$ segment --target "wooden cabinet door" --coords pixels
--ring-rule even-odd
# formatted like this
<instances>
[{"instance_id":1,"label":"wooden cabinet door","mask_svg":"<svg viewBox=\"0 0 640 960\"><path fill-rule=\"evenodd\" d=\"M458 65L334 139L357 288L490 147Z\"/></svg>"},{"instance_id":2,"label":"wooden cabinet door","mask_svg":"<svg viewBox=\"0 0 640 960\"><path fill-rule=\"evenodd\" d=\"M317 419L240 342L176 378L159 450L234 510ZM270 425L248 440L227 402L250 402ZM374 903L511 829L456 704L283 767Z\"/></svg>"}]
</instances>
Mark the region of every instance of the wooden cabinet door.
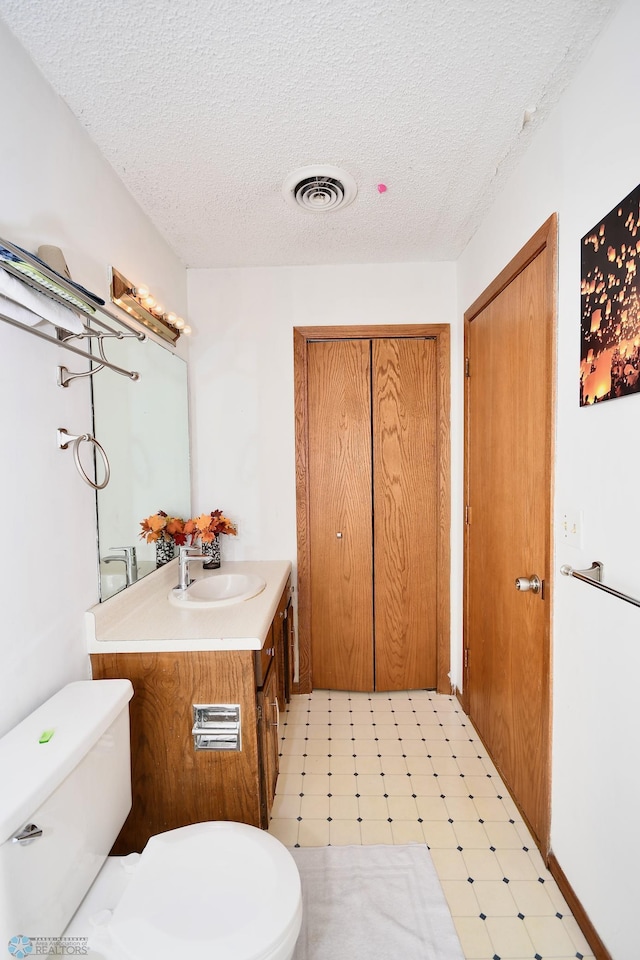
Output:
<instances>
[{"instance_id":1,"label":"wooden cabinet door","mask_svg":"<svg viewBox=\"0 0 640 960\"><path fill-rule=\"evenodd\" d=\"M289 653L287 621L289 617L291 600L290 581L288 581L282 594L273 620L272 629L274 652L278 675L278 701L280 709L284 710L290 697L289 686Z\"/></svg>"},{"instance_id":2,"label":"wooden cabinet door","mask_svg":"<svg viewBox=\"0 0 640 960\"><path fill-rule=\"evenodd\" d=\"M261 716L260 729L263 802L264 817L263 826L267 827L275 794L278 771L278 728L280 703L278 699L278 676L274 660L263 688L258 694L259 711Z\"/></svg>"},{"instance_id":3,"label":"wooden cabinet door","mask_svg":"<svg viewBox=\"0 0 640 960\"><path fill-rule=\"evenodd\" d=\"M309 490L310 592L313 683L315 687L368 691L374 689L373 644L373 555L371 529L371 502L372 492L371 461L370 346L369 340L313 341L308 349Z\"/></svg>"},{"instance_id":4,"label":"wooden cabinet door","mask_svg":"<svg viewBox=\"0 0 640 960\"><path fill-rule=\"evenodd\" d=\"M285 684L285 696L288 703L294 690L295 676L296 640L293 610L293 606L291 598L287 610L287 617L285 623L285 638L287 653L285 668L287 672Z\"/></svg>"}]
</instances>

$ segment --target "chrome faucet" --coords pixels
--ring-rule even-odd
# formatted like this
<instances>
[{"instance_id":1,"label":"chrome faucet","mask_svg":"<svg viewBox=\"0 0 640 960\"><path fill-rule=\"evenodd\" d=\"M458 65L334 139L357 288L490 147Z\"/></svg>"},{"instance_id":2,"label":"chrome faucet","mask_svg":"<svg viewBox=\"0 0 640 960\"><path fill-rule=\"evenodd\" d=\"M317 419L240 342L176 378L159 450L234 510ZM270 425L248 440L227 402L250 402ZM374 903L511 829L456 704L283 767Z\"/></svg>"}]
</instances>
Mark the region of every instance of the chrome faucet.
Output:
<instances>
[{"instance_id":1,"label":"chrome faucet","mask_svg":"<svg viewBox=\"0 0 640 960\"><path fill-rule=\"evenodd\" d=\"M111 550L123 550L122 554L118 555L103 557L101 562L108 563L115 561L120 561L125 563L126 584L128 586L137 581L138 575L138 571L136 549L135 545L122 547L108 548Z\"/></svg>"},{"instance_id":2,"label":"chrome faucet","mask_svg":"<svg viewBox=\"0 0 640 960\"><path fill-rule=\"evenodd\" d=\"M182 590L186 590L193 581L189 576L189 566L190 562L196 560L208 562L212 557L204 554L191 552L192 548L184 546L179 547L179 583L175 589Z\"/></svg>"}]
</instances>

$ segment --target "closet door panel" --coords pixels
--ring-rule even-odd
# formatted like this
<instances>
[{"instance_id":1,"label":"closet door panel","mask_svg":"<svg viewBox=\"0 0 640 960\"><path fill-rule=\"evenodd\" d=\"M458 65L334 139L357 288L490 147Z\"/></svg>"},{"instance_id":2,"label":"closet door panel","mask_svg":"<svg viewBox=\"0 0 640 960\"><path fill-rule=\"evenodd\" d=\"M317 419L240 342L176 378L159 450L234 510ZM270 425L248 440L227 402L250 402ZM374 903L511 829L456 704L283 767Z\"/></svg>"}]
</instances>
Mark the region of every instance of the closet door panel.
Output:
<instances>
[{"instance_id":1,"label":"closet door panel","mask_svg":"<svg viewBox=\"0 0 640 960\"><path fill-rule=\"evenodd\" d=\"M308 346L308 446L310 582L312 679L313 687L368 691L373 689L373 584L371 495L371 397L370 342L365 340L311 342Z\"/></svg>"},{"instance_id":2,"label":"closet door panel","mask_svg":"<svg viewBox=\"0 0 640 960\"><path fill-rule=\"evenodd\" d=\"M393 690L435 687L437 678L437 601L436 584L437 530L437 345L435 339L374 339L372 350L373 442L375 690Z\"/></svg>"}]
</instances>

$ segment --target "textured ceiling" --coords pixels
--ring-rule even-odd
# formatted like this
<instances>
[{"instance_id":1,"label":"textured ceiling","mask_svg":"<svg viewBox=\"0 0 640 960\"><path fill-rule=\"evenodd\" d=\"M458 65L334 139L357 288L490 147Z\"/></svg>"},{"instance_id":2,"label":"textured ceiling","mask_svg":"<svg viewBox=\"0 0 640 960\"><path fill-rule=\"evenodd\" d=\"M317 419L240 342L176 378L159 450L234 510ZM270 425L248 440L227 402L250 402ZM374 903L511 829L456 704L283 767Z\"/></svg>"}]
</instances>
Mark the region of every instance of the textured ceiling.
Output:
<instances>
[{"instance_id":1,"label":"textured ceiling","mask_svg":"<svg viewBox=\"0 0 640 960\"><path fill-rule=\"evenodd\" d=\"M455 259L472 235L497 188L585 56L618 0L189 0L0 0L0 14L81 122L137 201L185 264L192 267ZM358 199L349 207L326 215L290 208L281 197L281 185L291 170L314 162L343 166L358 182ZM532 121L522 127L525 110L535 108Z\"/></svg>"}]
</instances>

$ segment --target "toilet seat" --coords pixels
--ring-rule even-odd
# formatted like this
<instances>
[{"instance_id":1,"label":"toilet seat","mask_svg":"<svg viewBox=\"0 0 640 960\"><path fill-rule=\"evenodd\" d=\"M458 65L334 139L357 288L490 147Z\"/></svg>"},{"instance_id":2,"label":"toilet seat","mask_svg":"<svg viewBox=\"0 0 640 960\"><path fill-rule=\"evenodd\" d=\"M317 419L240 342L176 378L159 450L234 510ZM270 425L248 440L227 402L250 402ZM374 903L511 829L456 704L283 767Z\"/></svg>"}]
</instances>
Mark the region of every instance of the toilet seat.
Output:
<instances>
[{"instance_id":1,"label":"toilet seat","mask_svg":"<svg viewBox=\"0 0 640 960\"><path fill-rule=\"evenodd\" d=\"M300 929L302 912L300 879L296 865L287 848L266 832L245 824L226 821L214 821L187 826L152 837L145 848L129 884L113 913L109 928L113 942L132 960L173 960L180 956L200 956L215 960L277 960L290 957Z\"/></svg>"}]
</instances>

